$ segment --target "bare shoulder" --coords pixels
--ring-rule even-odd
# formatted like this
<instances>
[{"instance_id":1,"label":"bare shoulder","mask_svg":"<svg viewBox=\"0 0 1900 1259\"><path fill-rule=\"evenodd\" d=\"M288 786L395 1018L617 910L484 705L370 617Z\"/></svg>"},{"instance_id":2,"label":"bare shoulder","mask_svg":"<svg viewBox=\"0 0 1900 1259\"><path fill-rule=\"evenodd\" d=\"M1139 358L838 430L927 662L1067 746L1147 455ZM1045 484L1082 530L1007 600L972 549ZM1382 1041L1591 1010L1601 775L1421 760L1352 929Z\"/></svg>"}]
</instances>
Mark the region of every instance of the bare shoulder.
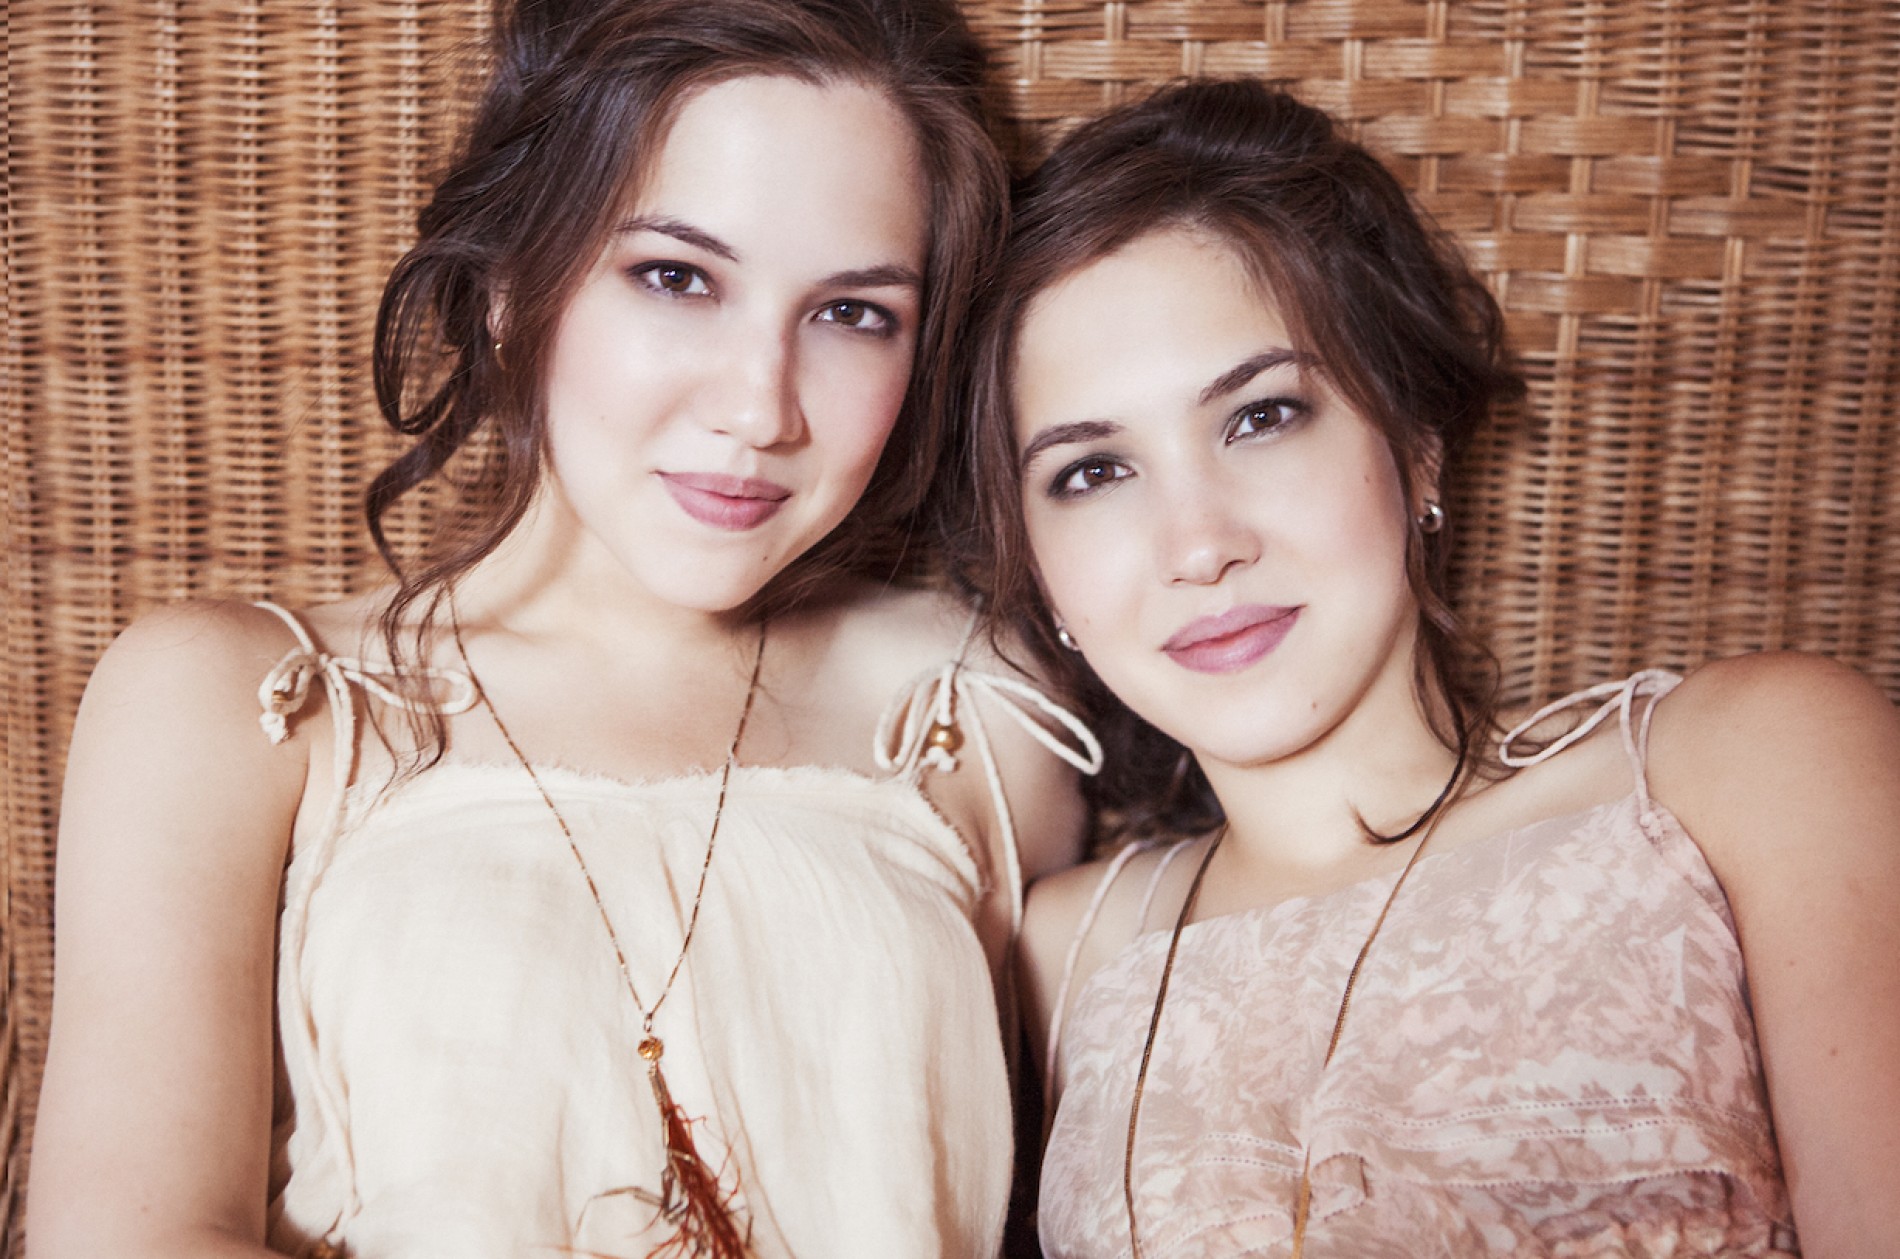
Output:
<instances>
[{"instance_id":1,"label":"bare shoulder","mask_svg":"<svg viewBox=\"0 0 1900 1259\"><path fill-rule=\"evenodd\" d=\"M1050 972L1058 982L1070 947L1083 929L1084 920L1097 895L1102 893L1113 863L1111 859L1094 859L1037 879L1029 888L1021 946L1026 964L1039 971ZM1132 881L1125 869L1109 892L1125 891ZM1116 935L1124 944L1135 926L1127 921L1122 931L1104 931L1104 935ZM1125 911L1121 914L1110 913L1108 917L1132 918L1132 903L1114 907Z\"/></svg>"},{"instance_id":2,"label":"bare shoulder","mask_svg":"<svg viewBox=\"0 0 1900 1259\"><path fill-rule=\"evenodd\" d=\"M935 670L956 659L961 622L969 617L953 599L936 591L885 587L857 579L840 580L771 625L771 649L781 694L800 715L802 758L872 769L872 735L881 717Z\"/></svg>"},{"instance_id":3,"label":"bare shoulder","mask_svg":"<svg viewBox=\"0 0 1900 1259\"><path fill-rule=\"evenodd\" d=\"M927 670L957 659L974 620L970 608L949 592L927 587L880 585L859 580L841 585L838 595L817 610L827 642L827 655L848 664L858 675L873 674L878 685L887 692Z\"/></svg>"},{"instance_id":4,"label":"bare shoulder","mask_svg":"<svg viewBox=\"0 0 1900 1259\"><path fill-rule=\"evenodd\" d=\"M1038 680L997 660L977 631L975 613L953 593L940 589L844 582L823 601L801 609L785 626L784 657L794 662L807 713L828 715L824 723L806 720L801 744L845 765L872 760L872 733L881 722L901 728L909 705L927 700L932 677L954 663L1047 693ZM1076 859L1086 818L1074 766L1051 751L1051 745L1071 745L1076 739L1022 692L1007 694L980 685L969 691L1007 798L1022 867L1029 877L1071 864ZM934 772L926 776L923 790L963 834L981 842L998 861L1006 860L986 772L977 769L970 750L957 756L968 772ZM852 747L837 746L838 739L856 740Z\"/></svg>"},{"instance_id":5,"label":"bare shoulder","mask_svg":"<svg viewBox=\"0 0 1900 1259\"><path fill-rule=\"evenodd\" d=\"M1694 671L1657 709L1652 747L1660 773L1703 781L1732 780L1731 787L1748 792L1750 778L1766 773L1771 780L1793 773L1851 773L1858 769L1893 768L1886 759L1900 744L1900 713L1871 679L1851 667L1818 655L1777 651L1716 660Z\"/></svg>"},{"instance_id":6,"label":"bare shoulder","mask_svg":"<svg viewBox=\"0 0 1900 1259\"><path fill-rule=\"evenodd\" d=\"M1034 1064L1042 1071L1048 1062L1051 1032L1058 1012L1057 1005L1073 994L1062 993L1062 981L1068 969L1069 953L1080 937L1088 909L1108 872L1108 861L1090 861L1036 880L1029 889L1017 959L1019 987ZM1060 1073L1049 1063L1043 1086L1060 1093Z\"/></svg>"},{"instance_id":7,"label":"bare shoulder","mask_svg":"<svg viewBox=\"0 0 1900 1259\"><path fill-rule=\"evenodd\" d=\"M293 801L301 792L308 753L303 739L291 739L289 748L274 748L260 725L259 688L274 664L298 643L281 619L257 607L231 602L194 602L165 606L139 618L120 634L98 661L81 703L69 757L64 831L84 830L78 824L107 802L121 800L140 783L153 788L167 776L205 772L220 779L244 777L260 792L275 790Z\"/></svg>"},{"instance_id":8,"label":"bare shoulder","mask_svg":"<svg viewBox=\"0 0 1900 1259\"><path fill-rule=\"evenodd\" d=\"M1747 861L1771 856L1753 849L1768 840L1762 820L1800 815L1854 813L1900 779L1900 713L1869 678L1848 666L1816 655L1778 651L1716 661L1695 671L1657 707L1650 757L1652 789L1703 843L1719 872L1731 836L1758 836Z\"/></svg>"},{"instance_id":9,"label":"bare shoulder","mask_svg":"<svg viewBox=\"0 0 1900 1259\"><path fill-rule=\"evenodd\" d=\"M319 647L334 654L354 656L370 662L384 660L386 653L382 638L381 615L394 593L394 586L385 585L332 602L303 607L293 612Z\"/></svg>"},{"instance_id":10,"label":"bare shoulder","mask_svg":"<svg viewBox=\"0 0 1900 1259\"><path fill-rule=\"evenodd\" d=\"M1060 1000L1070 1006L1087 980L1144 932L1149 889L1171 845L1163 845L1073 866L1037 880L1030 889L1021 942L1020 963L1032 1045L1039 1057L1046 1055L1048 1034ZM1062 990L1065 975L1069 981L1066 995Z\"/></svg>"},{"instance_id":11,"label":"bare shoulder","mask_svg":"<svg viewBox=\"0 0 1900 1259\"><path fill-rule=\"evenodd\" d=\"M228 706L256 710L255 690L274 663L298 643L282 619L250 604L200 601L166 605L139 617L118 636L97 663L84 700L88 708L118 710L138 702L157 703L182 719L211 715Z\"/></svg>"},{"instance_id":12,"label":"bare shoulder","mask_svg":"<svg viewBox=\"0 0 1900 1259\"><path fill-rule=\"evenodd\" d=\"M1024 931L1025 950L1064 965L1070 945L1086 931L1077 961L1077 983L1152 926L1157 916L1171 921L1187 889L1180 875L1191 879L1193 860L1171 861L1169 857L1183 847L1180 840L1141 844L1038 878L1030 888ZM1201 851L1196 840L1186 851Z\"/></svg>"},{"instance_id":13,"label":"bare shoulder","mask_svg":"<svg viewBox=\"0 0 1900 1259\"><path fill-rule=\"evenodd\" d=\"M68 758L57 851L54 1002L34 1154L33 1225L36 1241L64 1254L109 1252L92 1229L132 1224L151 1237L156 1202L172 1224L212 1218L231 1235L262 1235L263 1197L270 1120L273 944L285 859L308 777L308 738L273 743L259 724L258 688L275 662L298 646L288 626L267 611L231 602L168 606L138 619L104 653L85 691Z\"/></svg>"},{"instance_id":14,"label":"bare shoulder","mask_svg":"<svg viewBox=\"0 0 1900 1259\"><path fill-rule=\"evenodd\" d=\"M1854 720L1885 715L1893 707L1873 681L1853 667L1821 655L1790 650L1739 655L1711 662L1691 672L1670 698L1671 720L1680 726L1692 713L1728 727L1738 719L1761 724L1748 732L1755 737L1770 732L1761 726L1785 726L1789 723L1825 725L1840 719Z\"/></svg>"},{"instance_id":15,"label":"bare shoulder","mask_svg":"<svg viewBox=\"0 0 1900 1259\"><path fill-rule=\"evenodd\" d=\"M1900 713L1871 681L1846 666L1812 656L1777 654L1729 659L1698 670L1657 706L1650 765L1653 793L1680 818L1715 871L1733 913L1780 1150L1804 1253L1870 1254L1865 1241L1900 1234L1900 1136L1890 1119L1900 1108L1900 970L1879 961L1900 955Z\"/></svg>"}]
</instances>

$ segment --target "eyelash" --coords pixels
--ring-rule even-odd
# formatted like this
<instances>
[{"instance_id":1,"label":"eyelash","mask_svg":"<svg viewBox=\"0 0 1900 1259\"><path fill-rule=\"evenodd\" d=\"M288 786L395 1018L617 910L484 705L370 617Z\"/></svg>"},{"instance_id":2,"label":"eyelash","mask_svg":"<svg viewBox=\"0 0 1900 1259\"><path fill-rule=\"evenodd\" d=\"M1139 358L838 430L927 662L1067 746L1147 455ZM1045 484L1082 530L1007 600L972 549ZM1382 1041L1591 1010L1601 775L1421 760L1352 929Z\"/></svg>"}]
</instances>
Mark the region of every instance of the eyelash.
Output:
<instances>
[{"instance_id":1,"label":"eyelash","mask_svg":"<svg viewBox=\"0 0 1900 1259\"><path fill-rule=\"evenodd\" d=\"M848 299L829 303L815 316L819 321L835 324L853 333L887 340L899 332L899 322L895 314L886 308L866 301ZM846 323L835 317L837 312L853 307L864 315L876 320L875 325Z\"/></svg>"},{"instance_id":2,"label":"eyelash","mask_svg":"<svg viewBox=\"0 0 1900 1259\"><path fill-rule=\"evenodd\" d=\"M640 263L630 269L630 274L638 284L656 295L670 299L696 299L713 296L710 280L703 270L690 264L664 260ZM815 321L839 326L849 332L882 340L895 336L901 328L897 316L886 307L863 300L847 299L825 304L813 317ZM697 291L668 288L657 278L663 273L680 272ZM846 311L858 312L860 323L847 323L841 316Z\"/></svg>"},{"instance_id":3,"label":"eyelash","mask_svg":"<svg viewBox=\"0 0 1900 1259\"><path fill-rule=\"evenodd\" d=\"M1093 494L1131 475L1125 463L1115 456L1096 454L1071 462L1054 475L1048 490L1048 497L1059 500L1073 500ZM1071 482L1093 469L1118 469L1120 474L1077 486L1070 486Z\"/></svg>"},{"instance_id":4,"label":"eyelash","mask_svg":"<svg viewBox=\"0 0 1900 1259\"><path fill-rule=\"evenodd\" d=\"M698 298L711 295L710 279L700 268L685 263L663 260L658 260L638 264L630 269L630 274L638 284L659 296L674 299ZM683 291L667 288L657 279L662 272L682 272L691 283L695 283L702 288L701 292Z\"/></svg>"},{"instance_id":5,"label":"eyelash","mask_svg":"<svg viewBox=\"0 0 1900 1259\"><path fill-rule=\"evenodd\" d=\"M1311 406L1304 399L1277 397L1250 402L1232 414L1222 432L1223 445L1270 439L1310 416ZM1115 455L1096 453L1074 461L1061 468L1052 479L1047 492L1050 499L1073 500L1089 496L1133 475L1124 461ZM1250 432L1239 431L1248 421L1271 416L1271 422ZM1077 485L1072 483L1092 472L1107 470L1109 475Z\"/></svg>"},{"instance_id":6,"label":"eyelash","mask_svg":"<svg viewBox=\"0 0 1900 1259\"><path fill-rule=\"evenodd\" d=\"M1256 400L1243 406L1232 414L1223 432L1223 444L1230 445L1238 442L1267 438L1282 432L1303 420L1311 413L1311 405L1304 400L1294 397L1274 397ZM1236 431L1248 420L1270 413L1277 413L1269 424L1249 434Z\"/></svg>"}]
</instances>

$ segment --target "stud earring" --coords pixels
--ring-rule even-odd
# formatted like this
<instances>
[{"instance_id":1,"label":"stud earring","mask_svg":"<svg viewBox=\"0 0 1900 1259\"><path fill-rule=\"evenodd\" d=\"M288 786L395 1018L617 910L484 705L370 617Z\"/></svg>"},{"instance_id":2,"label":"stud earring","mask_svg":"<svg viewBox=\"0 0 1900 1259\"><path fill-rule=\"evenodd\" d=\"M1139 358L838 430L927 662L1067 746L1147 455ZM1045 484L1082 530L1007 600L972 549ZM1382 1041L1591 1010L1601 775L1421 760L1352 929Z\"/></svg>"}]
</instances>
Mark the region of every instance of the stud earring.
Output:
<instances>
[{"instance_id":1,"label":"stud earring","mask_svg":"<svg viewBox=\"0 0 1900 1259\"><path fill-rule=\"evenodd\" d=\"M1428 500L1425 504L1423 510L1415 519L1415 523L1421 532L1429 535L1437 533L1444 527L1447 517L1443 507L1437 502Z\"/></svg>"},{"instance_id":2,"label":"stud earring","mask_svg":"<svg viewBox=\"0 0 1900 1259\"><path fill-rule=\"evenodd\" d=\"M1058 623L1056 627L1056 636L1063 647L1072 652L1080 652L1080 646L1063 623Z\"/></svg>"}]
</instances>

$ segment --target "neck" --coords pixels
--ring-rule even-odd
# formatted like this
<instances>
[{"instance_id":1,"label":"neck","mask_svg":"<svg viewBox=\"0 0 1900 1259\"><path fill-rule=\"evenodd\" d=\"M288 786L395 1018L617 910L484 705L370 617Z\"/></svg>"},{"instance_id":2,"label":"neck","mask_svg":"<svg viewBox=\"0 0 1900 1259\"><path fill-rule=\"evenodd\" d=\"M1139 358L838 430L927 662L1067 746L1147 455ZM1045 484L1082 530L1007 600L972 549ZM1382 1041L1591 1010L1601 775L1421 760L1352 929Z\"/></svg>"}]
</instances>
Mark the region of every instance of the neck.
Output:
<instances>
[{"instance_id":1,"label":"neck","mask_svg":"<svg viewBox=\"0 0 1900 1259\"><path fill-rule=\"evenodd\" d=\"M623 656L633 652L668 660L685 660L712 647L726 648L740 641L750 645L757 620L744 609L709 610L684 606L661 599L632 579L622 565L561 508L556 497L543 492L500 546L457 584L456 609L465 633L499 633L539 643L560 642Z\"/></svg>"},{"instance_id":2,"label":"neck","mask_svg":"<svg viewBox=\"0 0 1900 1259\"><path fill-rule=\"evenodd\" d=\"M1367 842L1367 830L1393 835L1411 826L1439 797L1456 767L1457 756L1434 735L1414 685L1414 654L1410 648L1392 653L1387 665L1337 725L1292 755L1257 764L1233 765L1202 758L1201 764L1228 818L1228 831L1222 846L1222 864L1283 872L1295 880L1323 879L1329 871L1353 867L1375 850Z\"/></svg>"}]
</instances>

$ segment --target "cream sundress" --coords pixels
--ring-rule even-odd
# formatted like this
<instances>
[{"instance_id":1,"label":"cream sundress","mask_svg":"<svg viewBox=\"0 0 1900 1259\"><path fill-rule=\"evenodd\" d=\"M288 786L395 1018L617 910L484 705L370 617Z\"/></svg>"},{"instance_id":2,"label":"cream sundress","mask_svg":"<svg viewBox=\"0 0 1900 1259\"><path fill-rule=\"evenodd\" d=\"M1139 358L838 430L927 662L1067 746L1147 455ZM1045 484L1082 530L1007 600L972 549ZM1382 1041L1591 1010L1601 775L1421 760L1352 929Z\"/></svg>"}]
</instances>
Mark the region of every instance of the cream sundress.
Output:
<instances>
[{"instance_id":1,"label":"cream sundress","mask_svg":"<svg viewBox=\"0 0 1900 1259\"><path fill-rule=\"evenodd\" d=\"M1680 679L1651 670L1554 704L1606 701L1588 722L1538 755L1550 756L1612 713L1619 714L1635 782L1626 798L1423 857L1397 898L1364 966L1333 1064L1319 1071L1348 970L1397 875L1188 925L1183 932L1140 1110L1134 1191L1146 1259L1287 1254L1303 1151L1310 1148L1314 1199L1304 1253L1313 1259L1451 1256L1754 1256L1797 1253L1736 935L1725 897L1695 842L1647 790L1644 753L1651 705ZM1087 980L1069 1014L1060 1051L1066 1083L1043 1167L1038 1223L1048 1259L1106 1259L1131 1253L1122 1178L1131 1097L1169 932L1144 933Z\"/></svg>"},{"instance_id":2,"label":"cream sundress","mask_svg":"<svg viewBox=\"0 0 1900 1259\"><path fill-rule=\"evenodd\" d=\"M268 1241L294 1255L334 1248L355 1259L477 1259L565 1254L644 1257L666 1234L649 1203L663 1164L656 1107L635 1048L641 1029L583 879L534 785L519 765L443 763L392 786L352 781L350 753L338 755L338 804L328 824L292 852L285 876L277 978L280 1065ZM1016 705L1035 707L1074 732L1081 727L1029 687L951 665L920 679L879 732L888 778L819 767L734 769L698 933L655 1029L668 1041L667 1079L709 1160L726 1149L759 1257L992 1256L998 1249L1010 1183L1011 1103L989 966L971 920L986 874L969 847L918 790L925 770L955 767L925 738L931 717L958 718L984 763L1013 861L999 876L1020 887L1007 808L972 698L982 689L1065 758L1085 764L1092 739L1068 748ZM584 852L643 993L658 991L676 951L704 851L717 774L634 783L537 766ZM294 616L262 604L286 622L298 641L260 688L265 730L277 739L318 682L327 689L339 749L355 749L358 686L396 705L405 702L371 667L322 653ZM474 696L466 676L437 673L443 711L466 711Z\"/></svg>"}]
</instances>

